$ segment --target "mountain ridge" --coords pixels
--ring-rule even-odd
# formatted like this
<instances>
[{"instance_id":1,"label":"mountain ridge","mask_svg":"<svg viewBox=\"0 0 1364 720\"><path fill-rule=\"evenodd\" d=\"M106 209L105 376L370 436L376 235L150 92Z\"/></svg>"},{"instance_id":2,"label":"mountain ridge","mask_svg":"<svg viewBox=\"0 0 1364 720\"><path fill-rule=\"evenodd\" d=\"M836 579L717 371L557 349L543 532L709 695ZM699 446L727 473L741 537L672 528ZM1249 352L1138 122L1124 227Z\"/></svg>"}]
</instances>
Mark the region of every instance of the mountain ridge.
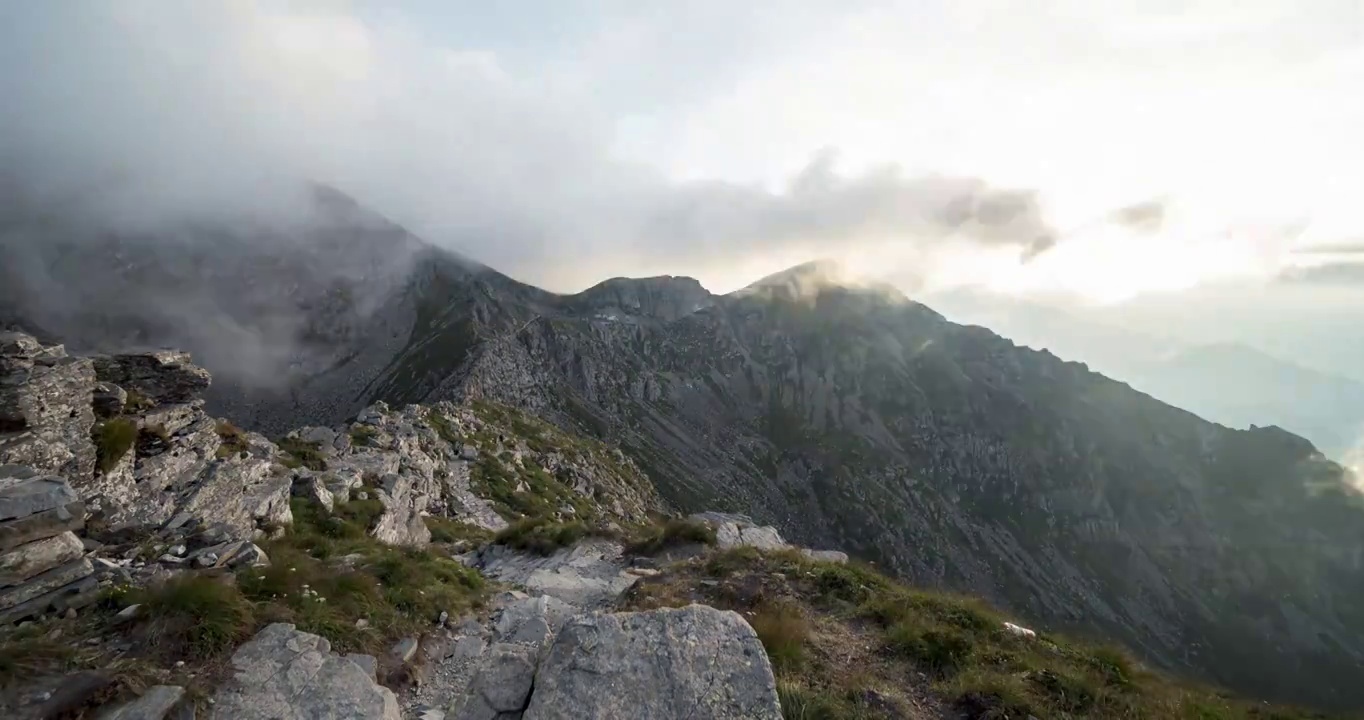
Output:
<instances>
[{"instance_id":1,"label":"mountain ridge","mask_svg":"<svg viewBox=\"0 0 1364 720\"><path fill-rule=\"evenodd\" d=\"M776 278L783 292L713 294L687 278L613 279L569 296L541 290L403 235L407 257L384 256L393 281L350 284L275 253L233 267L292 280L274 308L289 343L287 383L251 386L206 355L201 362L220 379L208 393L209 409L245 425L275 432L306 424L336 425L373 403L491 400L591 434L619 446L679 509L744 511L806 546L844 548L918 584L978 593L1042 625L1115 637L1159 665L1271 697L1343 705L1364 703L1347 679L1364 656L1364 616L1348 600L1363 591L1358 500L1345 472L1300 438L1272 428L1231 431L1052 354L1020 347L984 328L956 325L923 304L870 289L829 284L819 264ZM330 238L329 252L364 261L372 236L361 230ZM181 266L155 255L136 268L174 272ZM83 327L96 326L107 309L91 301ZM7 316L24 320L25 306L0 297Z\"/></svg>"}]
</instances>

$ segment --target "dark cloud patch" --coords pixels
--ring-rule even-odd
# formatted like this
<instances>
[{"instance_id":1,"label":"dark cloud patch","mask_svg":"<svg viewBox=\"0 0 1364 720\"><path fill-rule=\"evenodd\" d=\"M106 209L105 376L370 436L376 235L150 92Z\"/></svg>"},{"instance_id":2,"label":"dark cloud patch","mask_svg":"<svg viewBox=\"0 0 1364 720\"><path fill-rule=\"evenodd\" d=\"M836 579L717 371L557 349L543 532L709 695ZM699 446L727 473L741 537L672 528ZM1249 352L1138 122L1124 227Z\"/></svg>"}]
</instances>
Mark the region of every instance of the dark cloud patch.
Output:
<instances>
[{"instance_id":1,"label":"dark cloud patch","mask_svg":"<svg viewBox=\"0 0 1364 720\"><path fill-rule=\"evenodd\" d=\"M877 168L852 177L835 172L836 154L826 149L778 193L726 183L707 182L673 187L655 197L656 204L646 209L646 231L641 235L658 250L674 254L723 255L805 248L825 254L862 241L899 242L930 248L937 243L971 242L986 245L1011 245L1036 251L1050 246L1056 234L1045 220L1035 192L995 187L978 178L938 176L907 177L894 167Z\"/></svg>"},{"instance_id":2,"label":"dark cloud patch","mask_svg":"<svg viewBox=\"0 0 1364 720\"><path fill-rule=\"evenodd\" d=\"M1163 199L1154 199L1119 208L1110 214L1110 221L1118 225L1138 232L1149 233L1157 232L1164 226L1168 209L1166 203Z\"/></svg>"}]
</instances>

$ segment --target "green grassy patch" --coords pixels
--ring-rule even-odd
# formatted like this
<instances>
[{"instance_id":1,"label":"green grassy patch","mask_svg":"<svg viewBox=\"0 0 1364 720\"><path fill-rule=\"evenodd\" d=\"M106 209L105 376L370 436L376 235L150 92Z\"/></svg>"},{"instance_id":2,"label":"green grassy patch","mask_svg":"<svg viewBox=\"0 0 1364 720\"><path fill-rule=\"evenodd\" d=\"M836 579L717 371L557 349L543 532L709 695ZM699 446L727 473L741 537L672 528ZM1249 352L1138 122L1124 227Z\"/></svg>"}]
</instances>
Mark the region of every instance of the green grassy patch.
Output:
<instances>
[{"instance_id":1,"label":"green grassy patch","mask_svg":"<svg viewBox=\"0 0 1364 720\"><path fill-rule=\"evenodd\" d=\"M276 442L280 449L288 455L283 461L286 466L293 468L304 467L317 471L325 470L327 465L319 443L305 441L298 438L285 437Z\"/></svg>"},{"instance_id":2,"label":"green grassy patch","mask_svg":"<svg viewBox=\"0 0 1364 720\"><path fill-rule=\"evenodd\" d=\"M435 516L426 516L424 520L434 542L445 543L454 543L464 541L480 544L487 542L493 538L494 533L486 528L452 519Z\"/></svg>"},{"instance_id":3,"label":"green grassy patch","mask_svg":"<svg viewBox=\"0 0 1364 720\"><path fill-rule=\"evenodd\" d=\"M653 555L674 547L697 544L712 547L716 541L715 530L705 523L689 519L670 519L660 524L651 524L642 529L625 547L625 552L640 555Z\"/></svg>"},{"instance_id":4,"label":"green grassy patch","mask_svg":"<svg viewBox=\"0 0 1364 720\"><path fill-rule=\"evenodd\" d=\"M157 404L140 392L134 389L126 389L125 412L136 413L152 409Z\"/></svg>"},{"instance_id":5,"label":"green grassy patch","mask_svg":"<svg viewBox=\"0 0 1364 720\"><path fill-rule=\"evenodd\" d=\"M377 429L371 426L362 424L355 424L350 428L349 435L352 445L360 447L370 447L379 433Z\"/></svg>"},{"instance_id":6,"label":"green grassy patch","mask_svg":"<svg viewBox=\"0 0 1364 720\"><path fill-rule=\"evenodd\" d=\"M92 434L96 450L96 461L98 469L103 473L109 473L134 445L138 436L138 429L136 423L126 418L115 418L95 424Z\"/></svg>"},{"instance_id":7,"label":"green grassy patch","mask_svg":"<svg viewBox=\"0 0 1364 720\"><path fill-rule=\"evenodd\" d=\"M249 637L255 629L254 609L230 576L210 577L203 575L185 575L135 593L135 602L142 603L142 632L147 645L154 648L158 654L200 660L214 657L232 648Z\"/></svg>"},{"instance_id":8,"label":"green grassy patch","mask_svg":"<svg viewBox=\"0 0 1364 720\"><path fill-rule=\"evenodd\" d=\"M75 651L69 644L58 640L51 640L41 635L31 635L24 633L18 633L0 641L0 688L8 687L59 668L65 667L74 657Z\"/></svg>"},{"instance_id":9,"label":"green grassy patch","mask_svg":"<svg viewBox=\"0 0 1364 720\"><path fill-rule=\"evenodd\" d=\"M379 652L395 639L430 626L443 610L454 616L481 604L487 591L481 574L433 550L392 547L374 540L367 531L383 507L375 500L339 503L331 514L301 499L293 501L294 525L283 537L262 545L273 561L269 567L245 569L239 573L241 590L257 607L259 616L269 621L293 622L301 629L327 637L339 651Z\"/></svg>"},{"instance_id":10,"label":"green grassy patch","mask_svg":"<svg viewBox=\"0 0 1364 720\"><path fill-rule=\"evenodd\" d=\"M481 452L471 471L470 479L472 488L477 495L488 498L500 515L509 520L545 518L552 516L563 507L570 507L579 519L590 520L596 517L597 510L594 504L548 473L533 460L524 457L519 468L510 460L498 457L489 452Z\"/></svg>"},{"instance_id":11,"label":"green grassy patch","mask_svg":"<svg viewBox=\"0 0 1364 720\"><path fill-rule=\"evenodd\" d=\"M761 605L748 619L763 645L775 669L780 672L797 669L802 663L811 631L810 626L799 606L793 603L777 602Z\"/></svg>"},{"instance_id":12,"label":"green grassy patch","mask_svg":"<svg viewBox=\"0 0 1364 720\"><path fill-rule=\"evenodd\" d=\"M582 521L562 522L552 522L539 517L514 523L496 534L493 539L494 543L511 547L515 549L547 556L560 549L568 547L589 536L601 533Z\"/></svg>"},{"instance_id":13,"label":"green grassy patch","mask_svg":"<svg viewBox=\"0 0 1364 720\"><path fill-rule=\"evenodd\" d=\"M454 424L443 414L434 408L429 410L426 416L427 421L441 439L452 445L457 453L463 442Z\"/></svg>"}]
</instances>

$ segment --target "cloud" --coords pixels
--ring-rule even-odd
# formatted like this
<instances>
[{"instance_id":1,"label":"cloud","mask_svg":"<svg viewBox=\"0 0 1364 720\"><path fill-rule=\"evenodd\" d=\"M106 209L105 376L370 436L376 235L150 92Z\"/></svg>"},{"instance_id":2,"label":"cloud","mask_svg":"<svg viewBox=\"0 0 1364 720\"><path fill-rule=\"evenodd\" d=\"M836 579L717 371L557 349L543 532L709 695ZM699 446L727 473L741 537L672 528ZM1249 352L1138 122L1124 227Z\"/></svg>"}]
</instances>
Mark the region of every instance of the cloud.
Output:
<instances>
[{"instance_id":1,"label":"cloud","mask_svg":"<svg viewBox=\"0 0 1364 720\"><path fill-rule=\"evenodd\" d=\"M840 175L835 152L820 153L779 192L724 181L674 182L656 170L618 159L612 117L595 111L579 80L558 85L553 77L512 73L491 50L433 45L404 25L293 4L267 2L167 4L130 2L10 4L0 21L0 89L7 100L0 114L0 168L38 202L79 201L92 216L118 230L159 231L184 225L307 222L311 206L296 190L303 179L334 185L424 237L526 279L564 289L585 286L607 274L675 267L702 269L758 256L807 259L871 240L929 247L938 242L1043 249L1055 241L1034 191L999 188L971 177L907 176L891 165Z\"/></svg>"}]
</instances>

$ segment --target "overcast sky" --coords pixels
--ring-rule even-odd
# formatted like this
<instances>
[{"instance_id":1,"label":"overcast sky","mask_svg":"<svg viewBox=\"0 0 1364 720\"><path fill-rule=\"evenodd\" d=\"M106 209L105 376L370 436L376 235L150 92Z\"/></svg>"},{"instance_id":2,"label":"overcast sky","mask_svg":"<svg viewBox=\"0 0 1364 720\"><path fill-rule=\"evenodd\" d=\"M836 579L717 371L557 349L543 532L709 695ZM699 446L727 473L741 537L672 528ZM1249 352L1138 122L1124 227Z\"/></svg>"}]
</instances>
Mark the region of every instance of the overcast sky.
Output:
<instances>
[{"instance_id":1,"label":"overcast sky","mask_svg":"<svg viewBox=\"0 0 1364 720\"><path fill-rule=\"evenodd\" d=\"M1028 0L750 0L566 0L310 2L303 0L0 2L0 167L49 193L97 187L118 222L153 225L207 214L287 212L289 183L300 177L333 184L423 236L551 290L577 290L610 275L691 274L720 292L796 262L830 256L917 289L970 284L1005 292L1112 304L1219 283L1264 288L1293 263L1336 263L1356 256L1294 253L1304 245L1364 242L1364 5L1358 0ZM1294 281L1347 283L1351 273L1327 272Z\"/></svg>"}]
</instances>

